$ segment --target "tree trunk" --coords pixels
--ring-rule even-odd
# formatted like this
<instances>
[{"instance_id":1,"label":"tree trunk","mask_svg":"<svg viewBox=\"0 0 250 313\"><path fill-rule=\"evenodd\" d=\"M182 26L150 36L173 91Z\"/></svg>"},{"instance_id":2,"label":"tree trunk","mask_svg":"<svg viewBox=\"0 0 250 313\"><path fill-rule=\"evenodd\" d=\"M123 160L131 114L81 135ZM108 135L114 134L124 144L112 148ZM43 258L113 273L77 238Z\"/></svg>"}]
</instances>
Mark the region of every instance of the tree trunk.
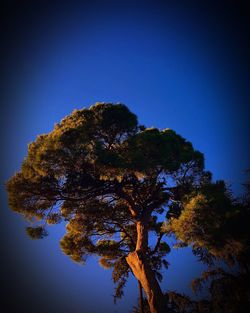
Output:
<instances>
[{"instance_id":1,"label":"tree trunk","mask_svg":"<svg viewBox=\"0 0 250 313\"><path fill-rule=\"evenodd\" d=\"M138 281L139 297L139 307L140 313L144 313L144 305L143 296L142 287L140 281Z\"/></svg>"},{"instance_id":2,"label":"tree trunk","mask_svg":"<svg viewBox=\"0 0 250 313\"><path fill-rule=\"evenodd\" d=\"M148 301L151 313L166 313L167 311L166 301L158 282L152 269L151 268L147 259L146 252L148 245L148 229L146 221L137 221L137 239L136 250L128 254L126 260L132 271L135 276L141 284L147 296Z\"/></svg>"}]
</instances>

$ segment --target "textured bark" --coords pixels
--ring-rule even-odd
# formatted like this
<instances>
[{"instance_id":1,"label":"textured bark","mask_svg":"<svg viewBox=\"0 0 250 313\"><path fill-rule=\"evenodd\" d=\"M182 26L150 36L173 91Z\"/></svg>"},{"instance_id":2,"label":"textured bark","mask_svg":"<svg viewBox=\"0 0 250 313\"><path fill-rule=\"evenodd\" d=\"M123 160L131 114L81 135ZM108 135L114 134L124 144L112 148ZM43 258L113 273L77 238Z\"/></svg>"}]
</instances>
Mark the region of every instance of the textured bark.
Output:
<instances>
[{"instance_id":1,"label":"textured bark","mask_svg":"<svg viewBox=\"0 0 250 313\"><path fill-rule=\"evenodd\" d=\"M146 252L148 245L148 231L147 222L145 221L138 221L136 225L137 231L137 238L136 247L136 251L140 251L144 253Z\"/></svg>"},{"instance_id":2,"label":"textured bark","mask_svg":"<svg viewBox=\"0 0 250 313\"><path fill-rule=\"evenodd\" d=\"M140 282L147 296L148 301L151 313L166 313L167 309L164 296L152 270L149 265L146 259L138 251L134 251L129 254L126 259L131 269L135 276Z\"/></svg>"},{"instance_id":3,"label":"textured bark","mask_svg":"<svg viewBox=\"0 0 250 313\"><path fill-rule=\"evenodd\" d=\"M167 308L165 298L162 292L158 282L153 271L150 266L146 256L146 251L148 244L148 232L147 223L138 220L137 225L137 239L136 250L128 254L126 258L127 262L135 276L141 284L147 296L148 301L151 313L167 313Z\"/></svg>"}]
</instances>

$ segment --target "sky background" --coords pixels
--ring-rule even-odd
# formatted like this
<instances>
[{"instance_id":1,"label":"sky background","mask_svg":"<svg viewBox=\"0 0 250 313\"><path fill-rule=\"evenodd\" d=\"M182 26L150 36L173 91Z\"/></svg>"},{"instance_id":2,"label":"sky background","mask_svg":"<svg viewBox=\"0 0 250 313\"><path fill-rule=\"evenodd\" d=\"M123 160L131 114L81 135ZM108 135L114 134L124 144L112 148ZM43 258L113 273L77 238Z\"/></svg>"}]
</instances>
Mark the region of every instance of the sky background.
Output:
<instances>
[{"instance_id":1,"label":"sky background","mask_svg":"<svg viewBox=\"0 0 250 313\"><path fill-rule=\"evenodd\" d=\"M87 265L83 267L74 263L60 251L59 242L64 233L64 225L49 227L50 236L40 241L32 241L26 235L24 229L26 223L9 209L3 183L19 169L27 151L27 144L34 140L38 134L50 132L57 122L77 108L88 107L96 102L120 102L126 104L138 117L140 123L148 127L171 128L193 143L194 147L204 153L206 169L212 171L214 179L224 179L237 195L242 192L242 184L246 178L244 172L249 166L249 94L248 90L249 74L249 15L243 2L239 1L237 7L233 7L230 2L217 4L196 1L130 2L91 1L78 3L74 1L58 5L34 5L24 2L6 1L3 22L4 29L2 66L3 72L1 86L1 144L2 148L1 175L1 267L3 279L1 285L6 301L3 312L72 313L92 313L96 312L125 313L130 311L137 300L137 285L134 279L130 279L125 290L125 297L114 306L112 296L114 292L110 271L102 269L95 258L88 260ZM194 296L189 285L191 279L199 275L203 268L192 255L188 248L170 253L170 268L164 275L162 286L164 290L174 290Z\"/></svg>"}]
</instances>

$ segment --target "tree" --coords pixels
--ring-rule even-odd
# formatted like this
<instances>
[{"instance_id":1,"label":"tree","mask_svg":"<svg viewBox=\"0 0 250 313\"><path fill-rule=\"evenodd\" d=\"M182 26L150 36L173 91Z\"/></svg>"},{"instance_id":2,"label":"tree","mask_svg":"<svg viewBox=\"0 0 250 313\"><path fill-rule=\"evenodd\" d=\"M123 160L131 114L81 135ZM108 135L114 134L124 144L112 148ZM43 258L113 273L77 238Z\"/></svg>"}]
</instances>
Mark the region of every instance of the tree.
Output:
<instances>
[{"instance_id":1,"label":"tree","mask_svg":"<svg viewBox=\"0 0 250 313\"><path fill-rule=\"evenodd\" d=\"M33 239L41 238L47 235L47 225L57 223L63 220L67 220L66 234L61 241L61 249L75 261L84 263L88 255L100 255L100 265L113 268L113 279L117 283L116 296L120 297L130 271L138 279L146 294L151 313L168 312L168 301L159 284L162 266L168 267L166 256L170 249L166 241L166 235L170 233L165 220L180 216L187 199L211 181L210 173L204 171L204 159L202 154L194 149L191 143L170 129L146 128L138 123L137 118L124 104L98 103L87 109L76 110L57 124L50 133L38 136L28 147L28 154L23 163L20 171L7 182L10 207L35 224L27 228L27 232ZM155 245L150 245L148 239L150 234L155 234Z\"/></svg>"},{"instance_id":2,"label":"tree","mask_svg":"<svg viewBox=\"0 0 250 313\"><path fill-rule=\"evenodd\" d=\"M208 265L208 270L203 272L200 278L195 279L192 284L194 290L209 286L210 302L203 302L202 311L198 303L193 302L186 298L185 299L188 306L192 305L197 308L193 312L227 313L248 312L250 303L250 291L249 287L250 271L250 241L249 232L250 210L250 186L249 182L245 184L247 191L244 196L235 199L232 194L222 181L219 182L206 184L200 189L195 191L187 197L183 203L183 209L181 213L178 217L172 217L168 222L166 227L169 232L173 233L182 244L191 245L194 253L198 256L201 261ZM203 284L209 282L211 284Z\"/></svg>"}]
</instances>

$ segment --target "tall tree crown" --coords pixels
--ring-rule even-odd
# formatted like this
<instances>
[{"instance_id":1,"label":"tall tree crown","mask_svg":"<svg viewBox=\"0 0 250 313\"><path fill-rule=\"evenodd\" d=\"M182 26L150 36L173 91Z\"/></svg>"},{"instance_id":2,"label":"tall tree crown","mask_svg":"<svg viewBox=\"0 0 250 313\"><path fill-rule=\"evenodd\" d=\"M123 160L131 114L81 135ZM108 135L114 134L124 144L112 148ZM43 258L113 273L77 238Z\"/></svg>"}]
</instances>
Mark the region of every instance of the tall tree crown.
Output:
<instances>
[{"instance_id":1,"label":"tall tree crown","mask_svg":"<svg viewBox=\"0 0 250 313\"><path fill-rule=\"evenodd\" d=\"M161 241L164 234L164 225L162 220L158 220L157 214L163 214L168 218L176 218L180 215L185 197L210 180L210 174L204 171L204 159L202 154L194 149L191 143L170 129L147 128L138 124L137 117L123 104L98 103L87 109L75 110L54 127L50 133L41 135L28 146L28 154L23 163L20 171L9 180L7 184L10 205L13 210L23 215L36 225L27 228L28 234L33 238L41 238L47 235L45 226L67 220L66 233L61 242L62 250L75 261L84 262L88 254L96 254L100 256L101 266L114 268L113 275L114 281L118 283L117 296L121 296L122 288L126 281L129 269L124 257L137 247L138 220L144 222L150 231L155 233L157 237L156 246L150 247L145 236L145 252L150 258L151 265L160 280L160 267L168 264L164 257L170 250L166 242Z\"/></svg>"}]
</instances>

